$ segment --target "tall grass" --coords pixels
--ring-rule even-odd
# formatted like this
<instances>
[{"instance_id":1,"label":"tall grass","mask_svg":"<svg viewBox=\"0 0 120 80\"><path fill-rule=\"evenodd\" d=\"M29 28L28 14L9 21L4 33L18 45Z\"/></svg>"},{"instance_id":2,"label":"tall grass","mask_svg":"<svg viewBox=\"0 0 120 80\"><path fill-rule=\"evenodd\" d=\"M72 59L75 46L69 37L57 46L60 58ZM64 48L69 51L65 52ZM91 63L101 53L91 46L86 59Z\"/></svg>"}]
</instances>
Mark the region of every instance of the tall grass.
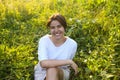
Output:
<instances>
[{"instance_id":1,"label":"tall grass","mask_svg":"<svg viewBox=\"0 0 120 80\"><path fill-rule=\"evenodd\" d=\"M37 57L37 51L38 41L40 37L48 33L49 33L47 28L46 27L46 22L49 16L50 16L54 13L60 13L65 16L68 24L66 35L70 36L71 37L76 40L78 44L78 48L74 61L78 64L79 68L79 72L77 76L71 76L70 80L119 80L120 78L120 23L120 1L118 0L0 0L0 60L1 64L0 69L1 73L0 74L0 80L33 80L34 76L33 77L34 71L34 67L38 60ZM71 75L75 74L72 70Z\"/></svg>"}]
</instances>

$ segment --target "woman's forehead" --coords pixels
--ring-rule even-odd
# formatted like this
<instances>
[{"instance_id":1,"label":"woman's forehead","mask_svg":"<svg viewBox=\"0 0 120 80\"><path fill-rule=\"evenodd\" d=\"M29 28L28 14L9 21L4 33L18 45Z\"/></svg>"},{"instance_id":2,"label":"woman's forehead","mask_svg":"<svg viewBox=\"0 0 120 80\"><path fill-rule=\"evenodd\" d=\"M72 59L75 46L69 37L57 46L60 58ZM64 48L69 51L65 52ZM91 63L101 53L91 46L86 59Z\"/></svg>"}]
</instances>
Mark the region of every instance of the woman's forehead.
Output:
<instances>
[{"instance_id":1,"label":"woman's forehead","mask_svg":"<svg viewBox=\"0 0 120 80\"><path fill-rule=\"evenodd\" d=\"M55 20L53 20L50 25L51 26L61 25L61 23L59 21Z\"/></svg>"}]
</instances>

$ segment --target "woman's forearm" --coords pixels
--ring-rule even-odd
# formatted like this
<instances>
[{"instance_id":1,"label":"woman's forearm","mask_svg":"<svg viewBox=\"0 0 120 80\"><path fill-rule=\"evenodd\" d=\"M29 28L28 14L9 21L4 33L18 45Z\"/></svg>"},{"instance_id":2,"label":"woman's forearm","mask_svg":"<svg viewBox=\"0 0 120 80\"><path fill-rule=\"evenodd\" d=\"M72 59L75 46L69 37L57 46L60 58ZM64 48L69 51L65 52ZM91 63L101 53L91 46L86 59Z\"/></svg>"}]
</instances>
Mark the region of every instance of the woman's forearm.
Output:
<instances>
[{"instance_id":1,"label":"woman's forearm","mask_svg":"<svg viewBox=\"0 0 120 80\"><path fill-rule=\"evenodd\" d=\"M46 68L55 67L67 65L71 65L72 64L72 60L44 60L40 62L41 66L41 67Z\"/></svg>"},{"instance_id":2,"label":"woman's forearm","mask_svg":"<svg viewBox=\"0 0 120 80\"><path fill-rule=\"evenodd\" d=\"M45 68L49 68L61 66L70 65L74 70L76 75L78 72L78 67L76 63L74 61L70 60L44 60L40 62L41 66L41 67Z\"/></svg>"}]
</instances>

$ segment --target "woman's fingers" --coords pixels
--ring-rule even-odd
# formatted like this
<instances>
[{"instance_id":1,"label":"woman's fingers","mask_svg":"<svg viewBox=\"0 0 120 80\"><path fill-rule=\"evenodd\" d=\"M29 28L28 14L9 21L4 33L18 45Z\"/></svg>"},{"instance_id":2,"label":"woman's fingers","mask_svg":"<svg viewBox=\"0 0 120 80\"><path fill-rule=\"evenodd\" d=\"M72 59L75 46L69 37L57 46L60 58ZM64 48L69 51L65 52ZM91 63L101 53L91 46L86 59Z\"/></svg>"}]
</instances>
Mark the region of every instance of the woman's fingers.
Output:
<instances>
[{"instance_id":1,"label":"woman's fingers","mask_svg":"<svg viewBox=\"0 0 120 80\"><path fill-rule=\"evenodd\" d=\"M78 67L76 63L72 61L71 67L74 69L75 73L75 76L78 72Z\"/></svg>"}]
</instances>

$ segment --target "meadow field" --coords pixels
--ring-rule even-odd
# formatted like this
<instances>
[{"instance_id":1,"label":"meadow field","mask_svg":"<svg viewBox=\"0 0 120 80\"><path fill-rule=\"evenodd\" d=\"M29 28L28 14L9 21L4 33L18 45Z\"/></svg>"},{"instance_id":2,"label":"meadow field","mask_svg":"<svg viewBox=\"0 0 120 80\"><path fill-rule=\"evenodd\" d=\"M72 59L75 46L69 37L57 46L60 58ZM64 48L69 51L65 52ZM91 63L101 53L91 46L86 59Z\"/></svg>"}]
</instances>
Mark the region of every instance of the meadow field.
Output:
<instances>
[{"instance_id":1,"label":"meadow field","mask_svg":"<svg viewBox=\"0 0 120 80\"><path fill-rule=\"evenodd\" d=\"M78 43L78 47L77 52L74 58L74 61L78 64L79 68L79 72L76 76L72 76L74 75L74 71L72 69L70 80L120 80L120 0L0 0L0 80L34 80L34 66L37 64L38 60L37 55L38 41L40 37L44 35L49 33L48 29L46 27L46 23L49 17L50 16L55 13L60 13L65 16L66 19L68 24L66 32L66 35L71 37L72 38Z\"/></svg>"}]
</instances>

